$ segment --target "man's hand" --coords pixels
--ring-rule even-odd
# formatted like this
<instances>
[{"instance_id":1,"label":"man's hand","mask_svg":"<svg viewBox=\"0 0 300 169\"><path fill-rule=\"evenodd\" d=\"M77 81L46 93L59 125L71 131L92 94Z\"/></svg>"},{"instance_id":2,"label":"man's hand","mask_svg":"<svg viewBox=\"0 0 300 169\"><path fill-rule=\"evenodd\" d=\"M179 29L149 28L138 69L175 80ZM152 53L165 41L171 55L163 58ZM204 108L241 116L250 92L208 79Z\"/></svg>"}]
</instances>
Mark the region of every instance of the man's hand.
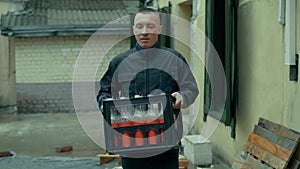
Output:
<instances>
[{"instance_id":1,"label":"man's hand","mask_svg":"<svg viewBox=\"0 0 300 169\"><path fill-rule=\"evenodd\" d=\"M170 95L175 98L175 102L173 103L173 107L174 109L178 109L182 108L184 104L182 95L178 92L175 92Z\"/></svg>"}]
</instances>

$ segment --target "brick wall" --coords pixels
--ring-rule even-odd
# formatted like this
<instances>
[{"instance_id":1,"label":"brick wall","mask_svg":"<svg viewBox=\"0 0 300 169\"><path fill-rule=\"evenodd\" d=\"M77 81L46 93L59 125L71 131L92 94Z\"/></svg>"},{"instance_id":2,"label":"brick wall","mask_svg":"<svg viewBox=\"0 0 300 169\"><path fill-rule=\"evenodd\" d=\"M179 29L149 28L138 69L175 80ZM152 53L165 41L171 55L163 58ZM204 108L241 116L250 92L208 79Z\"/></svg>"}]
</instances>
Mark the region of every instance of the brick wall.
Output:
<instances>
[{"instance_id":1,"label":"brick wall","mask_svg":"<svg viewBox=\"0 0 300 169\"><path fill-rule=\"evenodd\" d=\"M74 112L74 109L72 97L72 81L78 81L98 84L100 78L106 69L110 59L118 53L129 49L129 40L128 38L115 45L108 52L104 50L113 41L122 37L114 36L99 36L90 43L86 43L89 38L88 36L80 36L76 37L58 37L36 38L16 38L15 41L16 75L17 101L18 111L24 113L61 112ZM73 76L75 68L79 71L77 78L75 80ZM101 56L105 56L104 57L100 65ZM75 64L78 58L80 58L79 63Z\"/></svg>"}]
</instances>

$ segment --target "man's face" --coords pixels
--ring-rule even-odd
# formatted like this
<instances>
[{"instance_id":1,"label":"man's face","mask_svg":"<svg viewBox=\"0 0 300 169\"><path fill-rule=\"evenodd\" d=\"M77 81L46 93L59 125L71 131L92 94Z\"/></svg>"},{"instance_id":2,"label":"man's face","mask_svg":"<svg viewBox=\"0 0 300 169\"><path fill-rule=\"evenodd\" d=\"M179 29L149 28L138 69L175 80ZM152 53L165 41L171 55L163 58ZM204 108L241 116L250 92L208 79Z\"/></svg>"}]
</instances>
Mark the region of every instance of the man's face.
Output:
<instances>
[{"instance_id":1,"label":"man's face","mask_svg":"<svg viewBox=\"0 0 300 169\"><path fill-rule=\"evenodd\" d=\"M135 17L134 22L133 31L138 44L143 48L149 48L153 46L157 41L158 40L158 36L161 32L162 31L162 27L160 24L159 16L157 14L150 12L146 13L137 13Z\"/></svg>"}]
</instances>

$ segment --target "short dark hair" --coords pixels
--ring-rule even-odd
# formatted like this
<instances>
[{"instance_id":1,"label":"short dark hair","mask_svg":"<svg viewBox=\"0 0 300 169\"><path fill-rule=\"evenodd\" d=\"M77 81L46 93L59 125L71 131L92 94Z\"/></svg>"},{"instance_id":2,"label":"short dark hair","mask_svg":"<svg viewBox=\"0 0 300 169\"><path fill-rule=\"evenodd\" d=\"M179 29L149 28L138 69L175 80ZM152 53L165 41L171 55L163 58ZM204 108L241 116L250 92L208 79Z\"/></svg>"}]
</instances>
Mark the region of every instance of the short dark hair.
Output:
<instances>
[{"instance_id":1,"label":"short dark hair","mask_svg":"<svg viewBox=\"0 0 300 169\"><path fill-rule=\"evenodd\" d=\"M159 20L161 20L161 16L159 12L151 8L140 8L137 13L135 13L134 17L135 19L136 14L141 13L144 13L142 14L147 13L154 13L158 16Z\"/></svg>"}]
</instances>

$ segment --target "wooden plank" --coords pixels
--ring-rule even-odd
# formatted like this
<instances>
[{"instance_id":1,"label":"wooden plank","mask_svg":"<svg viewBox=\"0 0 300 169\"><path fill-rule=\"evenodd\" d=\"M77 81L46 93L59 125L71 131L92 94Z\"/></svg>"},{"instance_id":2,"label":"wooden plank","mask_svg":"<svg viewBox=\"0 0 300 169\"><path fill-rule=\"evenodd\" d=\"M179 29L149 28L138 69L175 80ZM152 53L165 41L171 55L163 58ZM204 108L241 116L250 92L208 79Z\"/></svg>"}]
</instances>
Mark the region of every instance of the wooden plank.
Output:
<instances>
[{"instance_id":1,"label":"wooden plank","mask_svg":"<svg viewBox=\"0 0 300 169\"><path fill-rule=\"evenodd\" d=\"M242 167L242 168L257 169L273 169L272 167L266 164L263 164L262 161L255 159L253 156L249 155L248 155L245 162Z\"/></svg>"},{"instance_id":2,"label":"wooden plank","mask_svg":"<svg viewBox=\"0 0 300 169\"><path fill-rule=\"evenodd\" d=\"M243 163L240 163L236 161L235 160L232 164L231 169L241 169L243 167Z\"/></svg>"},{"instance_id":3,"label":"wooden plank","mask_svg":"<svg viewBox=\"0 0 300 169\"><path fill-rule=\"evenodd\" d=\"M274 155L286 161L288 161L290 159L293 152L288 150L284 148L279 146L280 145L275 144L272 142L254 133L251 133L248 138L248 141L258 146L267 151L268 151Z\"/></svg>"},{"instance_id":4,"label":"wooden plank","mask_svg":"<svg viewBox=\"0 0 300 169\"><path fill-rule=\"evenodd\" d=\"M237 156L233 162L231 166L231 169L241 169L243 165L244 163L245 165L245 159L241 156Z\"/></svg>"},{"instance_id":5,"label":"wooden plank","mask_svg":"<svg viewBox=\"0 0 300 169\"><path fill-rule=\"evenodd\" d=\"M266 151L260 147L248 141L247 142L244 146L244 149L251 154L257 157L261 160L267 163L271 166L277 169L284 169L286 167L287 163L287 162L280 158L267 151Z\"/></svg>"},{"instance_id":6,"label":"wooden plank","mask_svg":"<svg viewBox=\"0 0 300 169\"><path fill-rule=\"evenodd\" d=\"M294 152L295 149L297 145L297 142L294 141L289 139L286 137L282 137L275 134L271 131L257 125L255 125L254 132L256 134L278 145L284 148L285 148L290 151Z\"/></svg>"},{"instance_id":7,"label":"wooden plank","mask_svg":"<svg viewBox=\"0 0 300 169\"><path fill-rule=\"evenodd\" d=\"M269 130L273 132L277 135L282 137L286 137L296 142L299 142L300 135L297 133L285 127L262 118L259 118L259 122L258 125Z\"/></svg>"},{"instance_id":8,"label":"wooden plank","mask_svg":"<svg viewBox=\"0 0 300 169\"><path fill-rule=\"evenodd\" d=\"M11 152L7 151L5 152L0 152L0 157L2 157L13 156L13 154Z\"/></svg>"},{"instance_id":9,"label":"wooden plank","mask_svg":"<svg viewBox=\"0 0 300 169\"><path fill-rule=\"evenodd\" d=\"M118 166L122 165L121 163L121 159L120 155L116 155L105 153L107 154L100 154L96 155L101 158L100 159L99 165L108 166ZM112 159L117 159L118 161L118 163L110 163L110 161L114 160Z\"/></svg>"}]
</instances>

